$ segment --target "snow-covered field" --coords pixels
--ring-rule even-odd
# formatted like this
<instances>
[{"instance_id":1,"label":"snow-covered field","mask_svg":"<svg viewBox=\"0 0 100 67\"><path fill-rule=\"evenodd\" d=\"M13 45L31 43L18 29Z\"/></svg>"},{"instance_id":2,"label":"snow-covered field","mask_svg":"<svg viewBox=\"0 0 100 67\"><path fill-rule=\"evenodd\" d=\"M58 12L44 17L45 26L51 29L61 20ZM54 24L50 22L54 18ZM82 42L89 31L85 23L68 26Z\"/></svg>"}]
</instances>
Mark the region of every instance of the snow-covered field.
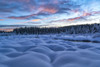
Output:
<instances>
[{"instance_id":1,"label":"snow-covered field","mask_svg":"<svg viewBox=\"0 0 100 67\"><path fill-rule=\"evenodd\" d=\"M97 34L77 35L67 35L63 34L43 35L22 35L4 36L0 36L0 67L100 67L100 35L98 32Z\"/></svg>"}]
</instances>

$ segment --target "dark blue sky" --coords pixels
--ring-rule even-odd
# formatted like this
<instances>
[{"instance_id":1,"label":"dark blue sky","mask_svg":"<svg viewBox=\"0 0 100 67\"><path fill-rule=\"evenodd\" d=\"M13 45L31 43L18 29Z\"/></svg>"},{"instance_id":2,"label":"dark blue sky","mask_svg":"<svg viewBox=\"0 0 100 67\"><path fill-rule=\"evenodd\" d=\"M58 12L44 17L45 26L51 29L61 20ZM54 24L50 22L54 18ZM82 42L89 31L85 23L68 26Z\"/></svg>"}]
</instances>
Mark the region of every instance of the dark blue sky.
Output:
<instances>
[{"instance_id":1,"label":"dark blue sky","mask_svg":"<svg viewBox=\"0 0 100 67\"><path fill-rule=\"evenodd\" d=\"M83 24L90 23L88 24L95 23L100 23L100 0L0 0L0 25L35 25L52 26L61 26L72 25Z\"/></svg>"}]
</instances>

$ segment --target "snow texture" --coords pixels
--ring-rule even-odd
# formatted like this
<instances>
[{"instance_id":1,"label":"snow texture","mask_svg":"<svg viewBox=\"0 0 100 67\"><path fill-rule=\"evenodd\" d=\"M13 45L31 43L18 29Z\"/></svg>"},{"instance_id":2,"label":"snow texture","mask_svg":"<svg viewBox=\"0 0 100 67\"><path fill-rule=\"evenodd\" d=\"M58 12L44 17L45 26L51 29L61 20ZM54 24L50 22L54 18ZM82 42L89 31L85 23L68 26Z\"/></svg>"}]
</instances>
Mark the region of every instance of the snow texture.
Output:
<instances>
[{"instance_id":1,"label":"snow texture","mask_svg":"<svg viewBox=\"0 0 100 67\"><path fill-rule=\"evenodd\" d=\"M98 33L94 34L78 35L75 34L71 35L60 34L46 35L22 35L4 36L0 36L0 67L100 67L100 34Z\"/></svg>"}]
</instances>

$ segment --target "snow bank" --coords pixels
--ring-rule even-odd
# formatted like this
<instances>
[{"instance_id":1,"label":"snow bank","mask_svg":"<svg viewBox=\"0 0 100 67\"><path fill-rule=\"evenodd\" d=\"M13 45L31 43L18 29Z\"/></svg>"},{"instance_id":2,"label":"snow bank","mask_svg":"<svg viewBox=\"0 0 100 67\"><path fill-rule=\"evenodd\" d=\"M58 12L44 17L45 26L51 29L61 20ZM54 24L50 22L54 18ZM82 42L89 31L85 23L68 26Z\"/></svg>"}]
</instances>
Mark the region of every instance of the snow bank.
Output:
<instances>
[{"instance_id":1,"label":"snow bank","mask_svg":"<svg viewBox=\"0 0 100 67\"><path fill-rule=\"evenodd\" d=\"M24 35L6 36L1 36L0 39L0 67L100 67L100 47L99 38L100 40L99 34L83 35L64 35L58 34L60 35L39 35L37 38L37 35Z\"/></svg>"},{"instance_id":2,"label":"snow bank","mask_svg":"<svg viewBox=\"0 0 100 67\"><path fill-rule=\"evenodd\" d=\"M52 65L50 63L50 59L46 56L42 54L38 53L33 53L35 52L29 54L23 55L21 56L7 61L2 64L4 64L10 67L52 67Z\"/></svg>"}]
</instances>

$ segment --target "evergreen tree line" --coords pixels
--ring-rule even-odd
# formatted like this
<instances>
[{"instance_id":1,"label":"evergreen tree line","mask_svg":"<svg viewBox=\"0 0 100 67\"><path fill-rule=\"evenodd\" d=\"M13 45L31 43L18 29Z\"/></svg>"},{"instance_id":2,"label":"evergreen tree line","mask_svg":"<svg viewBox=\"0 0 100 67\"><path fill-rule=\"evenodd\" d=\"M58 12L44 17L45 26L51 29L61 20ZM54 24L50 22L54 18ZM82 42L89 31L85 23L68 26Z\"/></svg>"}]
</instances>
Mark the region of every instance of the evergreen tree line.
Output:
<instances>
[{"instance_id":1,"label":"evergreen tree line","mask_svg":"<svg viewBox=\"0 0 100 67\"><path fill-rule=\"evenodd\" d=\"M5 31L0 31L0 33L5 33Z\"/></svg>"},{"instance_id":2,"label":"evergreen tree line","mask_svg":"<svg viewBox=\"0 0 100 67\"><path fill-rule=\"evenodd\" d=\"M17 34L45 34L58 33L59 34L60 33L73 34L79 34L83 33L81 34L89 33L93 33L100 32L100 24L90 24L92 25L88 24L87 25L83 25L71 26L60 27L56 28L52 27L53 28L48 28L44 27L46 28L32 27L27 27L14 29L14 31L13 32Z\"/></svg>"}]
</instances>

